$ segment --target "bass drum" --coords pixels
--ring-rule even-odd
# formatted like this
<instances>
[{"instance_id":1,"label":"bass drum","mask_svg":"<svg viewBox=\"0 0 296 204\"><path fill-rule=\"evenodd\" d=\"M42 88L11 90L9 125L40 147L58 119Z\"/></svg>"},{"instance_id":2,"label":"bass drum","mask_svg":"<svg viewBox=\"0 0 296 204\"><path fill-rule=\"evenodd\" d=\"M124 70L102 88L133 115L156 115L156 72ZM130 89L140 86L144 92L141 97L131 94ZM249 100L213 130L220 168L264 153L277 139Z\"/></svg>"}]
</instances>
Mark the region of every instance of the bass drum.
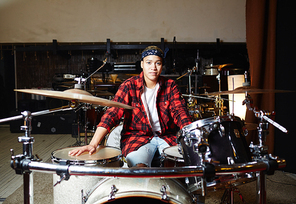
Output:
<instances>
[{"instance_id":1,"label":"bass drum","mask_svg":"<svg viewBox=\"0 0 296 204\"><path fill-rule=\"evenodd\" d=\"M121 150L111 147L100 146L94 154L90 155L87 153L85 153L80 156L69 156L68 152L78 147L72 147L59 149L54 151L51 156L53 163L57 163L61 165L76 165L91 166L114 167L119 167L122 165L120 160L121 154ZM82 198L81 191L86 192L93 188L102 178L97 176L75 176L71 175L69 180L63 181L55 186L53 190L54 203L57 204L63 203L64 204L81 204ZM53 184L55 184L60 180L60 176L56 174L53 174Z\"/></svg>"},{"instance_id":2,"label":"bass drum","mask_svg":"<svg viewBox=\"0 0 296 204\"><path fill-rule=\"evenodd\" d=\"M162 203L185 204L192 204L192 198L182 184L178 181L174 179L163 179L141 178L105 178L99 182L95 188L89 193L85 197L86 204L118 203L125 204L125 203L134 204L146 204L155 203L153 204Z\"/></svg>"}]
</instances>

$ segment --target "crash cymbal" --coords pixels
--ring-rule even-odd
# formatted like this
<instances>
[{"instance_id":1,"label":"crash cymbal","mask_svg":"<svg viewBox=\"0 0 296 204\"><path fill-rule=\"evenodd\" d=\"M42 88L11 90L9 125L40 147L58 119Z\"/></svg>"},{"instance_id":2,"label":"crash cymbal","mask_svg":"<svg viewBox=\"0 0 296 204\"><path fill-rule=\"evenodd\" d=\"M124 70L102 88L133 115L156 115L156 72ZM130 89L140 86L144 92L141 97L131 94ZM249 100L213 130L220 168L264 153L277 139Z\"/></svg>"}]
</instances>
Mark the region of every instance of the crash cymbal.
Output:
<instances>
[{"instance_id":1,"label":"crash cymbal","mask_svg":"<svg viewBox=\"0 0 296 204\"><path fill-rule=\"evenodd\" d=\"M221 95L236 94L240 94L244 93L253 94L272 93L281 93L290 92L292 91L283 90L265 89L261 89L255 88L248 86L242 86L230 91L210 92L212 93L202 94L203 95Z\"/></svg>"},{"instance_id":2,"label":"crash cymbal","mask_svg":"<svg viewBox=\"0 0 296 204\"><path fill-rule=\"evenodd\" d=\"M20 92L45 96L48 97L56 98L66 100L77 100L80 102L98 105L105 106L116 107L128 109L132 109L134 108L130 106L125 104L109 100L93 96L92 94L86 91L79 89L70 89L63 91L52 91L48 90L30 89L15 89L15 91Z\"/></svg>"}]
</instances>

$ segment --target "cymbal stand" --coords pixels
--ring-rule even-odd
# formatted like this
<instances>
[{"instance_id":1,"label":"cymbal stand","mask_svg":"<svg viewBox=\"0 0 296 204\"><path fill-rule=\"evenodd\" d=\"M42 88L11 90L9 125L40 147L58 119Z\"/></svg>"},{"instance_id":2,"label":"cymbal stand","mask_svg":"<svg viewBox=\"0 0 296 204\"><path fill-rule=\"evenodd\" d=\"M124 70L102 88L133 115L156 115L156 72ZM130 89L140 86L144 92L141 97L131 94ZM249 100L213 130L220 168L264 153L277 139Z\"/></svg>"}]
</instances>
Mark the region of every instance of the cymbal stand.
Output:
<instances>
[{"instance_id":1,"label":"cymbal stand","mask_svg":"<svg viewBox=\"0 0 296 204\"><path fill-rule=\"evenodd\" d=\"M85 120L84 124L85 122L84 126L84 130L85 138L84 137L85 141L85 145L86 145L88 144L87 137L88 123L87 112L90 108L91 110L91 104L86 103L86 105L85 103L83 107L84 117L84 122Z\"/></svg>"},{"instance_id":2,"label":"cymbal stand","mask_svg":"<svg viewBox=\"0 0 296 204\"><path fill-rule=\"evenodd\" d=\"M195 98L193 97L192 96L192 82L191 84L192 80L191 81L192 74L195 70L196 72L197 67L193 67L192 69L188 69L188 72L185 74L188 74L188 91L189 95L188 100L188 107L189 111L193 118L192 119L196 120L197 118L202 117L200 112L197 107L196 109L197 102ZM184 75L178 78L178 79L184 76L186 75ZM191 110L192 108L193 110L193 111ZM197 115L198 117L195 116Z\"/></svg>"},{"instance_id":3,"label":"cymbal stand","mask_svg":"<svg viewBox=\"0 0 296 204\"><path fill-rule=\"evenodd\" d=\"M218 107L219 112L219 116L222 116L222 111L221 111L223 107L224 102L222 98L221 97L220 93L217 98L216 99L215 103L216 107ZM216 78L218 81L218 86L219 92L221 92L221 78L220 69L218 69L218 76L217 74Z\"/></svg>"},{"instance_id":4,"label":"cymbal stand","mask_svg":"<svg viewBox=\"0 0 296 204\"><path fill-rule=\"evenodd\" d=\"M22 169L18 167L24 162L30 162L33 158L34 160L33 152L33 148L34 138L30 136L31 131L32 127L31 126L32 116L31 112L27 111L25 111L21 113L24 119L24 125L20 129L25 131L25 136L21 136L17 138L19 143L23 143L23 154L18 155L14 156L14 150L12 149L10 150L11 154L11 167L14 168L17 174L22 174L23 176L23 183L24 203L26 204L33 203L33 178L32 174L30 177L31 171L27 170L22 170Z\"/></svg>"},{"instance_id":5,"label":"cymbal stand","mask_svg":"<svg viewBox=\"0 0 296 204\"><path fill-rule=\"evenodd\" d=\"M32 113L28 111L21 112L21 115L7 118L3 119L0 119L0 123L9 121L23 119L25 124L20 129L25 131L25 135L18 137L18 142L23 144L23 154L18 155L14 155L14 150L12 149L10 150L11 154L11 167L16 170L16 174L20 174L23 175L24 202L26 204L33 203L33 178L29 169L23 169L21 166L26 165L32 161L40 161L38 155L36 155L37 159L34 159L33 150L34 137L31 137L31 133L32 127L31 125L32 117L56 112L60 111L64 111L71 110L77 105L75 101L71 101L71 103L67 106L63 106L59 108Z\"/></svg>"},{"instance_id":6,"label":"cymbal stand","mask_svg":"<svg viewBox=\"0 0 296 204\"><path fill-rule=\"evenodd\" d=\"M246 93L246 97L244 101L243 100L243 105L246 105L248 109L249 110L253 111L255 115L259 120L259 124L257 128L258 132L258 136L259 144L255 146L252 141L250 145L250 150L254 157L253 157L255 161L261 161L267 164L268 168L267 172L259 171L261 172L256 172L257 176L257 203L266 203L266 173L269 174L273 174L274 170L278 168L278 165L276 161L276 157L275 157L270 154L268 156L268 147L266 144L266 137L269 133L268 129L269 127L269 123L271 124L280 130L285 133L288 133L288 130L271 119L268 117L273 114L267 111L259 110L253 107L253 106L251 97Z\"/></svg>"}]
</instances>

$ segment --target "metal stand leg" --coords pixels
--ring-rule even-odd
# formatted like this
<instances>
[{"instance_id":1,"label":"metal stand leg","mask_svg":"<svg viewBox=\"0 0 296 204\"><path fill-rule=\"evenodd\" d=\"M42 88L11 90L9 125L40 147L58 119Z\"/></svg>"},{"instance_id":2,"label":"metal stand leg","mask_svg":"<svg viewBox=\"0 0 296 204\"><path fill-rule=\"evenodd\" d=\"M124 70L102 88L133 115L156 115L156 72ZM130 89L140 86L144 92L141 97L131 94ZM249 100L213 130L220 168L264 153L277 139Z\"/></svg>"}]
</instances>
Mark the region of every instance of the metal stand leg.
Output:
<instances>
[{"instance_id":1,"label":"metal stand leg","mask_svg":"<svg viewBox=\"0 0 296 204\"><path fill-rule=\"evenodd\" d=\"M34 203L33 194L34 193L33 188L33 174L32 176L31 172L25 172L23 175L23 184L24 188L23 186L24 198L24 204L32 204Z\"/></svg>"},{"instance_id":2,"label":"metal stand leg","mask_svg":"<svg viewBox=\"0 0 296 204\"><path fill-rule=\"evenodd\" d=\"M263 171L257 173L257 199L256 197L257 204L265 204L266 202L266 175Z\"/></svg>"}]
</instances>

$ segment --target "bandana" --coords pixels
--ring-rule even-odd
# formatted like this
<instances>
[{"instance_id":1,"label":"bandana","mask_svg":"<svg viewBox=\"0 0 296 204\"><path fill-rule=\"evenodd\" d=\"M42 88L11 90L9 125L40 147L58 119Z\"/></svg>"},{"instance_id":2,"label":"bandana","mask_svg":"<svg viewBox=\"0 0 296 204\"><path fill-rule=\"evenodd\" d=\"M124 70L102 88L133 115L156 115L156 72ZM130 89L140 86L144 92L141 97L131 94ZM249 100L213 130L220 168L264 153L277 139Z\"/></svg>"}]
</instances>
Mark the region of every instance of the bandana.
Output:
<instances>
[{"instance_id":1,"label":"bandana","mask_svg":"<svg viewBox=\"0 0 296 204\"><path fill-rule=\"evenodd\" d=\"M159 48L155 47L155 49L153 46L152 48L147 50L143 51L141 60L147 56L151 55L155 55L160 57L163 58L163 53Z\"/></svg>"}]
</instances>

